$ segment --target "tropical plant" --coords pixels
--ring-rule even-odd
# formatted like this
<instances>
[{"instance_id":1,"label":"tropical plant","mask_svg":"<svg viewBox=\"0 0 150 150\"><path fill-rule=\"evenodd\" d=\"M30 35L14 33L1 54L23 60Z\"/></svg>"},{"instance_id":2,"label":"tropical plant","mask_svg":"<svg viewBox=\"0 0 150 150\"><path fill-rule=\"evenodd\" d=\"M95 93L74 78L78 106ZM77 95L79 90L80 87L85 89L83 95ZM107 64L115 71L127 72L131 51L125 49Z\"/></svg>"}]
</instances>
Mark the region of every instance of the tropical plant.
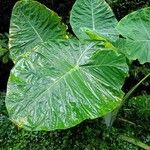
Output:
<instances>
[{"instance_id":1,"label":"tropical plant","mask_svg":"<svg viewBox=\"0 0 150 150\"><path fill-rule=\"evenodd\" d=\"M57 14L43 5L35 1L31 0L29 1L23 0L16 3L13 10L11 19L10 28L9 47L11 57L15 65L10 74L7 89L6 102L6 106L11 120L20 127L30 130L52 130L69 128L81 122L86 119L93 119L99 117L104 116L121 105L124 95L123 91L121 89L128 74L128 67L125 55L129 58L133 59L114 46L120 47L116 41L120 41L118 30L123 36L128 38L131 33L126 36L125 28L127 30L125 23L120 22L117 27L118 22L108 4L103 0L77 0L74 5L71 12L70 21L71 26L77 38L74 37L67 32L67 26L63 24ZM150 60L146 58L141 59L140 54L135 57L144 63ZM142 28L145 29L146 24L142 24ZM144 11L149 11L149 9L144 9ZM131 19L130 26L133 24ZM138 40L144 39L143 36ZM143 18L140 12L139 15ZM145 19L142 20L144 23Z\"/></svg>"},{"instance_id":2,"label":"tropical plant","mask_svg":"<svg viewBox=\"0 0 150 150\"><path fill-rule=\"evenodd\" d=\"M149 7L147 8L141 9L128 15L121 20L118 24L117 28L119 32L125 39L118 40L120 41L119 46L123 46L119 48L121 48L122 52L124 52L130 60L134 60L138 59L142 65L143 64L146 62L150 62L150 28L149 30L150 23L150 19L149 17L150 13L150 9Z\"/></svg>"}]
</instances>

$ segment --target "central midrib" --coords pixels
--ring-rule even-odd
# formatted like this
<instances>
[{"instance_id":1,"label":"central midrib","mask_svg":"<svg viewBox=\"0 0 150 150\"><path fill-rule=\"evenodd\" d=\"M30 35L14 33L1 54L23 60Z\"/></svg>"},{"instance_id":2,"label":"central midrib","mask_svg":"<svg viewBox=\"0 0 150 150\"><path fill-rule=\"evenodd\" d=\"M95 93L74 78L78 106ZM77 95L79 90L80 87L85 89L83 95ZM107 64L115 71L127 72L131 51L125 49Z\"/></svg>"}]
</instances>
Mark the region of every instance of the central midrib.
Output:
<instances>
[{"instance_id":1,"label":"central midrib","mask_svg":"<svg viewBox=\"0 0 150 150\"><path fill-rule=\"evenodd\" d=\"M52 84L45 90L41 93L40 94L37 98L44 94L44 93L48 91L55 85L63 79L69 74L74 71L75 71L79 70L80 66L79 67L80 62L84 56L85 53L96 44L94 43L90 43L87 47L81 54L78 60L77 61L76 65L68 71L65 73L55 81L54 82L53 84Z\"/></svg>"},{"instance_id":2,"label":"central midrib","mask_svg":"<svg viewBox=\"0 0 150 150\"><path fill-rule=\"evenodd\" d=\"M20 11L26 20L34 31L40 40L41 42L45 42L44 41L41 36L37 31L29 20L28 18L27 20L27 18L23 12L21 11Z\"/></svg>"},{"instance_id":3,"label":"central midrib","mask_svg":"<svg viewBox=\"0 0 150 150\"><path fill-rule=\"evenodd\" d=\"M91 7L92 19L92 26L93 30L95 30L95 26L94 17L93 7L93 3L91 1Z\"/></svg>"}]
</instances>

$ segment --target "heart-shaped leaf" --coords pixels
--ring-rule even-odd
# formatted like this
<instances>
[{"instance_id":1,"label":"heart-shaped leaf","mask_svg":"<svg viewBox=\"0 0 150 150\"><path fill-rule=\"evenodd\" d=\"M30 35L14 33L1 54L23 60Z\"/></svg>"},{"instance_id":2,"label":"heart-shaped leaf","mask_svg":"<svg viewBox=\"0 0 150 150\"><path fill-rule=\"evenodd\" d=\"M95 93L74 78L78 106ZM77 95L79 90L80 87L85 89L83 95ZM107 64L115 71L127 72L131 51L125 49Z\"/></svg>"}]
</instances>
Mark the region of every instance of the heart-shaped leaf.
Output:
<instances>
[{"instance_id":1,"label":"heart-shaped leaf","mask_svg":"<svg viewBox=\"0 0 150 150\"><path fill-rule=\"evenodd\" d=\"M10 26L10 29L9 34L10 32L9 41L9 46L11 54L12 59L15 61L23 55L26 55L26 53L31 51L36 45L42 42L44 42L51 39L63 39L67 38L66 31L66 27L65 25L61 23L60 17L54 12L50 10L43 5L35 1L23 1L25 0L17 2L13 9Z\"/></svg>"},{"instance_id":2,"label":"heart-shaped leaf","mask_svg":"<svg viewBox=\"0 0 150 150\"><path fill-rule=\"evenodd\" d=\"M51 130L68 128L74 126L82 121L86 119L93 119L102 116L116 108L121 102L123 95L121 88L128 71L128 67L124 56L110 49L104 49L99 46L99 42L95 42L82 44L77 41L60 41L49 41L38 46L29 54L25 57L19 60L11 72L8 84L6 102L7 109L11 120L19 126L31 130Z\"/></svg>"},{"instance_id":3,"label":"heart-shaped leaf","mask_svg":"<svg viewBox=\"0 0 150 150\"><path fill-rule=\"evenodd\" d=\"M111 9L107 3L106 4L105 0L76 0L76 1L72 9L70 19L70 23L74 32L79 39L87 39L88 37L82 30L82 28L88 28L94 31L101 36L106 37L114 41L115 40L118 38L118 34L115 28L116 27L118 22L117 21Z\"/></svg>"},{"instance_id":4,"label":"heart-shaped leaf","mask_svg":"<svg viewBox=\"0 0 150 150\"><path fill-rule=\"evenodd\" d=\"M150 8L148 7L134 12L128 15L121 20L118 24L117 29L122 36L126 38L127 39L122 39L117 42L118 45L130 60L134 60L138 59L139 60L141 64L148 62L150 62L150 16Z\"/></svg>"}]
</instances>

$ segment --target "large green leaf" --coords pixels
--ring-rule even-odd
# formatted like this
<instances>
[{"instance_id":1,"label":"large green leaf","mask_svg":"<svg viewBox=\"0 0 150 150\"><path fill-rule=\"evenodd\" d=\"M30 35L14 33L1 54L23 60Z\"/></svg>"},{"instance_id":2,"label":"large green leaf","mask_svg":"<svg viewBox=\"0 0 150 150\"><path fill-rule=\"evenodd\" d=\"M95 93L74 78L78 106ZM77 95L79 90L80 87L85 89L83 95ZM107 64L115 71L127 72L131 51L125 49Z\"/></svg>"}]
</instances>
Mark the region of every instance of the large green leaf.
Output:
<instances>
[{"instance_id":1,"label":"large green leaf","mask_svg":"<svg viewBox=\"0 0 150 150\"><path fill-rule=\"evenodd\" d=\"M10 35L9 42L9 46L11 54L12 59L15 61L22 55L23 55L32 50L32 48L36 46L39 43L47 41L49 39L62 39L66 38L66 26L61 23L60 17L54 12L50 10L43 5L35 1L29 0L27 1L24 0L17 2L13 9L12 14L10 26L10 32L9 30Z\"/></svg>"},{"instance_id":2,"label":"large green leaf","mask_svg":"<svg viewBox=\"0 0 150 150\"><path fill-rule=\"evenodd\" d=\"M132 13L123 18L118 24L117 29L122 36L126 38L125 40L119 40L119 47L122 47L122 49L129 59L133 60L138 59L140 62L142 64L146 62L150 62L150 16L150 8L146 8L139 10Z\"/></svg>"},{"instance_id":3,"label":"large green leaf","mask_svg":"<svg viewBox=\"0 0 150 150\"><path fill-rule=\"evenodd\" d=\"M101 36L106 37L112 40L116 40L118 38L118 34L116 31L115 27L116 27L118 22L117 21L111 9L107 3L106 4L105 0L76 0L76 1L72 9L70 19L70 23L74 32L79 39L86 39L89 37L81 30L85 27L95 31L95 32Z\"/></svg>"},{"instance_id":4,"label":"large green leaf","mask_svg":"<svg viewBox=\"0 0 150 150\"><path fill-rule=\"evenodd\" d=\"M6 100L6 104L11 120L19 126L31 130L51 130L68 128L77 124L86 119L93 119L102 116L116 108L121 102L123 95L121 88L124 82L125 77L127 74L128 68L124 56L118 54L112 50L99 48L99 42L95 43L95 42L83 44L79 43L77 40L65 42L66 41L50 41L36 47L32 53L19 60L11 72L8 84Z\"/></svg>"}]
</instances>

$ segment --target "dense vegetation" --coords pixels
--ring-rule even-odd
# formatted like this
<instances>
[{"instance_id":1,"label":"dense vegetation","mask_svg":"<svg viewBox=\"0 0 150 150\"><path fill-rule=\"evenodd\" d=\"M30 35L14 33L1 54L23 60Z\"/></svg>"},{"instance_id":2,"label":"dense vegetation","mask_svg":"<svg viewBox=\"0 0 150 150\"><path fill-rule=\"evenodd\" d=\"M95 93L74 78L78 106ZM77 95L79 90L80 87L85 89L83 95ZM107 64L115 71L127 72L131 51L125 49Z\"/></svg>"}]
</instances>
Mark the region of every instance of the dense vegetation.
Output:
<instances>
[{"instance_id":1,"label":"dense vegetation","mask_svg":"<svg viewBox=\"0 0 150 150\"><path fill-rule=\"evenodd\" d=\"M126 101L114 123L113 127L107 128L103 123L103 119L101 118L93 120L89 120L85 121L79 125L70 129L51 132L32 132L26 131L17 127L9 121L9 118L5 106L4 97L5 99L5 93L1 93L0 98L0 148L5 150L6 149L12 149L16 150L27 149L61 149L59 150L66 149L100 149L104 150L111 149L126 150L133 149L149 149L148 145L150 144L149 126L150 118L149 104L150 97L148 96L150 93L149 89L150 85L149 78L147 78L136 90L132 95L133 98L127 101ZM150 64L146 63L142 65L137 61L134 61L130 67L130 76L127 78L122 90L126 93L136 84L150 72ZM150 6L149 2L145 1L124 1L120 0L111 2L113 1L108 0L109 5L110 4L119 20L127 14L133 11L146 6ZM2 43L0 49L2 47L4 51L1 56L0 75L1 91L5 92L7 79L8 79L9 71L13 64L9 59L7 53L7 36L3 35L2 34L1 39ZM57 3L52 1L45 1L46 5L58 12L58 14L62 16L64 21L68 24L69 12L74 1ZM8 20L1 26L1 32L8 32L9 19L4 19ZM3 5L4 5L3 9L9 7L13 8L13 4L7 5L7 7L4 1ZM140 97L133 97L139 95L145 95ZM7 14L9 18L10 14ZM71 28L68 29L71 31Z\"/></svg>"}]
</instances>

